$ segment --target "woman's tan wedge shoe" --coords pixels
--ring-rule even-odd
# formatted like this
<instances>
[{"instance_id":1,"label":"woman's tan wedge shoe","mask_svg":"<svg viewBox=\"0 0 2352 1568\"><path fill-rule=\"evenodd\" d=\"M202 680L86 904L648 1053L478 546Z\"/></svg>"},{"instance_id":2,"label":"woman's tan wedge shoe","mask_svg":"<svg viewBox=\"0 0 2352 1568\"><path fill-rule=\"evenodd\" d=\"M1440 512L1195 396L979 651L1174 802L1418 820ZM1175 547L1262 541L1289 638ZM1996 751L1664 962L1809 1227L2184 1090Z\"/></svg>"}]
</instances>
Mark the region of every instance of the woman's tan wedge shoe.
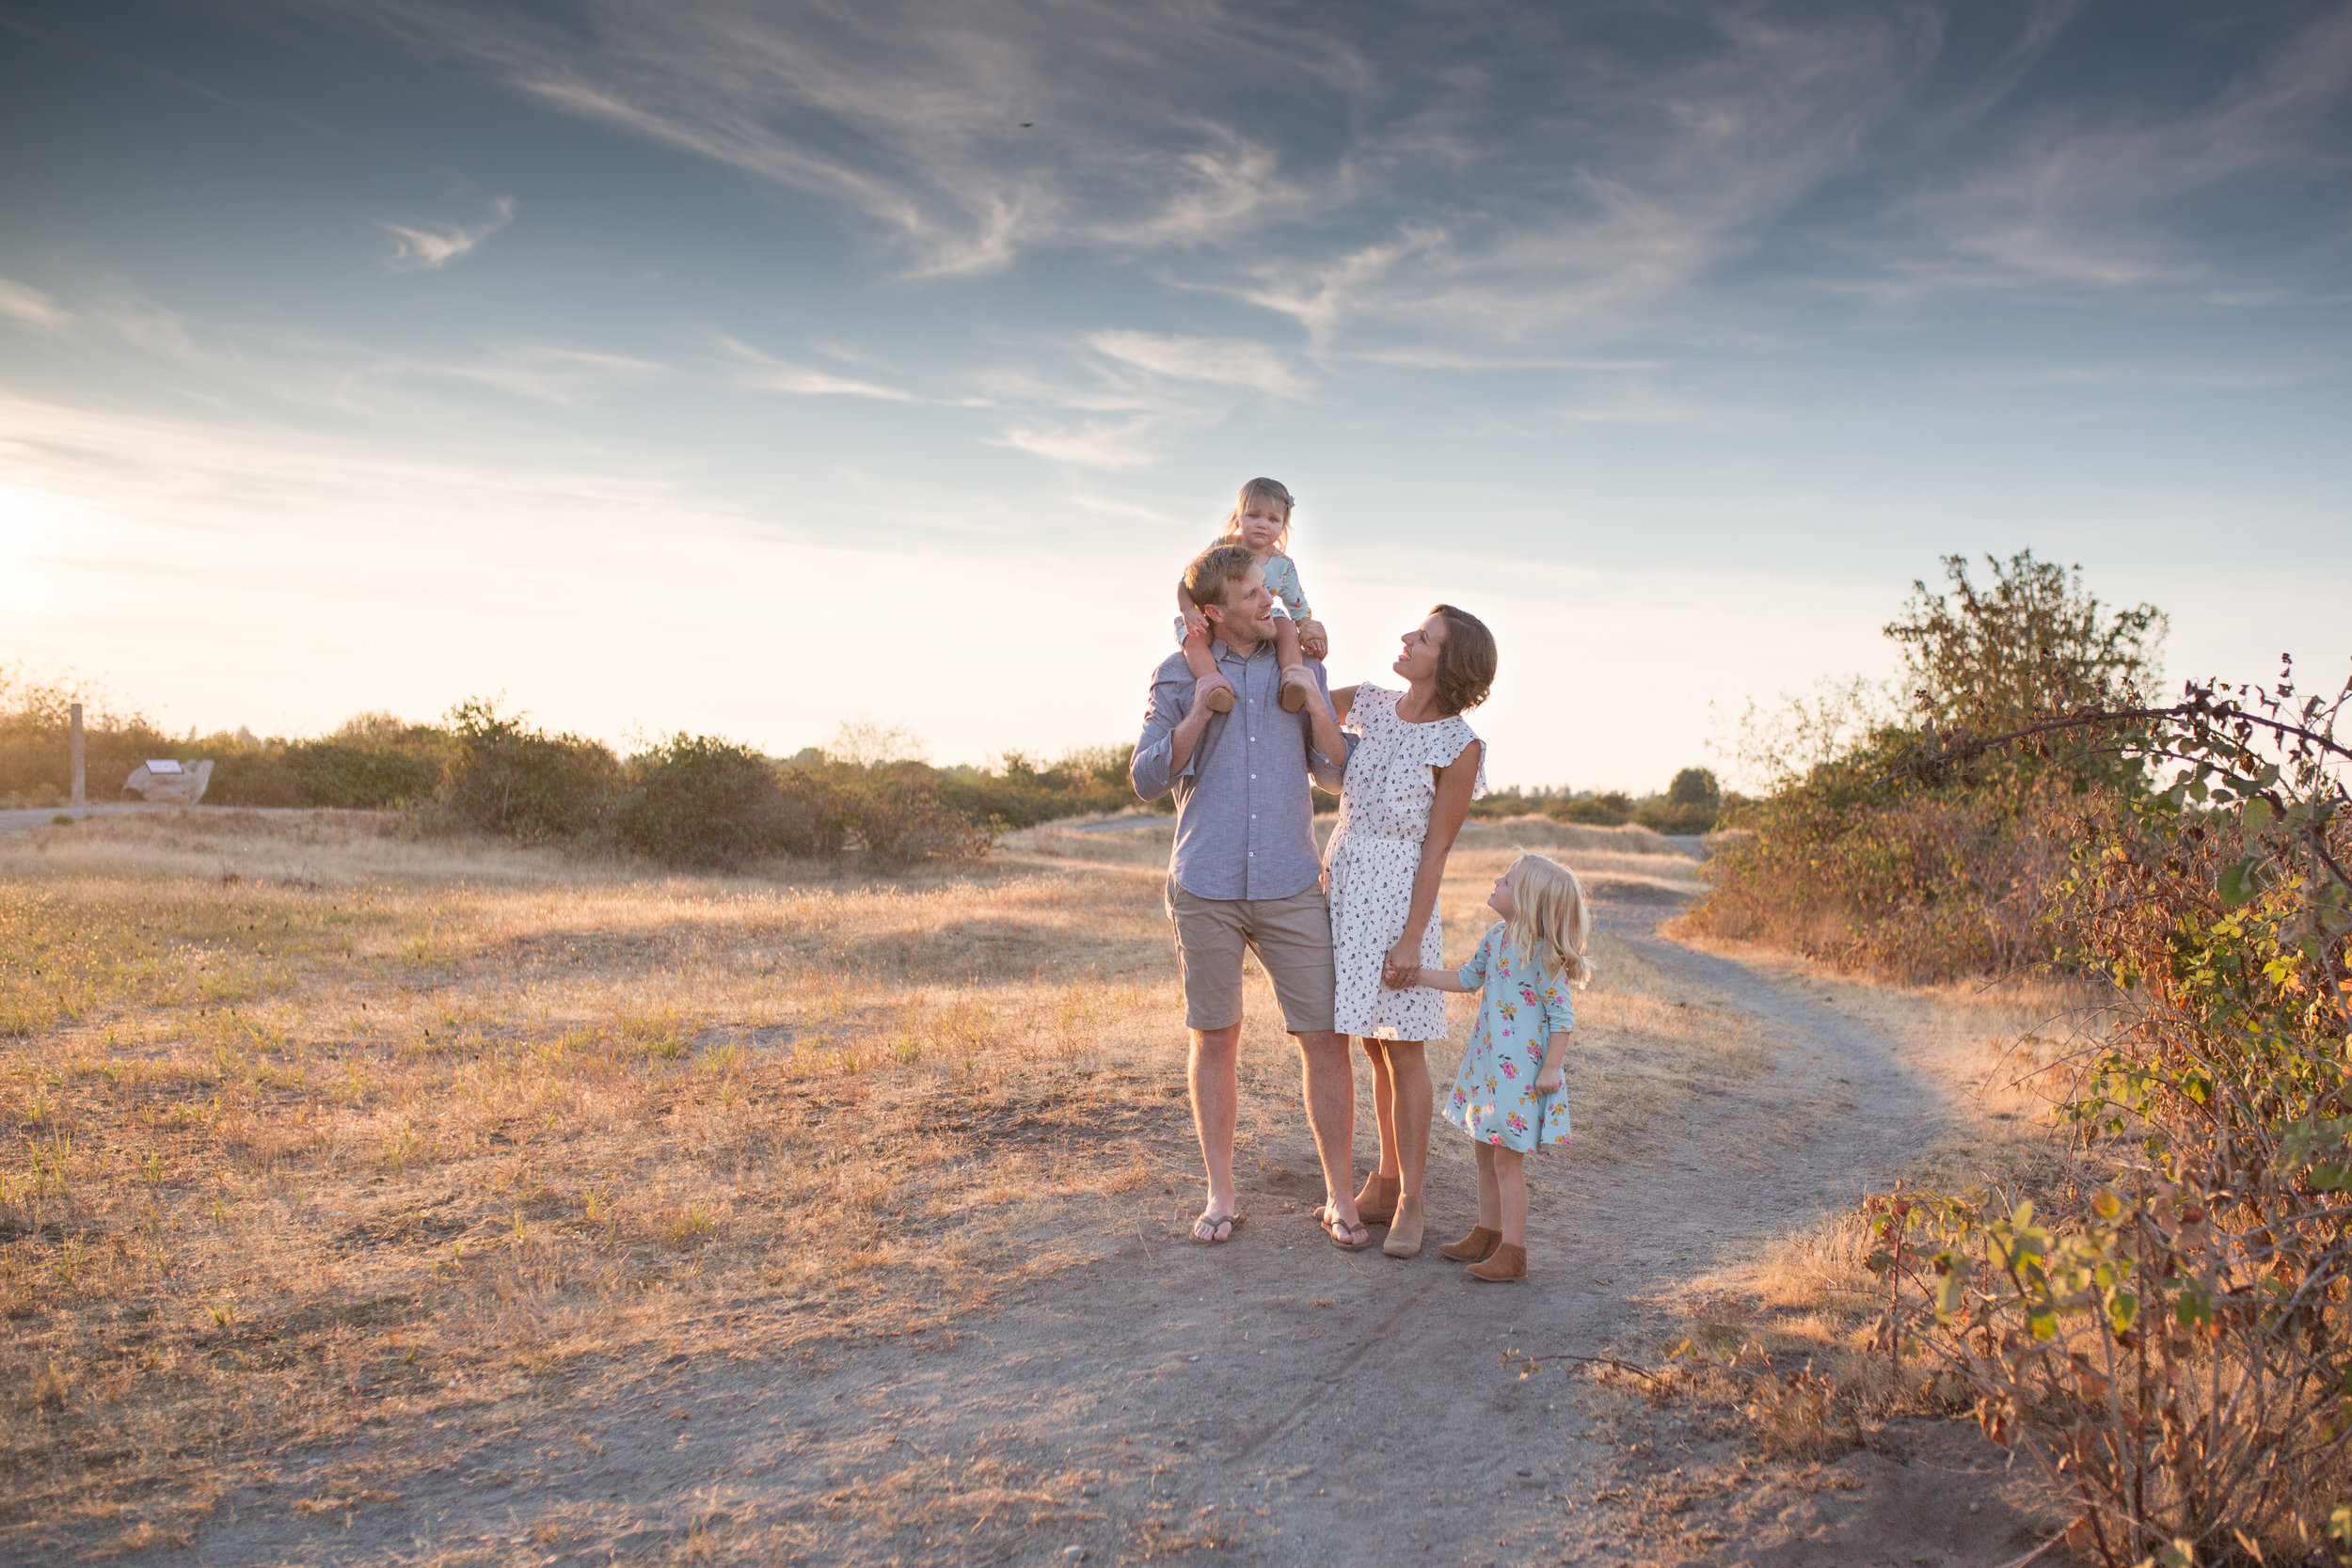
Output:
<instances>
[{"instance_id":1,"label":"woman's tan wedge shoe","mask_svg":"<svg viewBox=\"0 0 2352 1568\"><path fill-rule=\"evenodd\" d=\"M1369 1174L1356 1199L1359 1219L1368 1224L1388 1224L1395 1212L1401 1185L1401 1179L1384 1176L1375 1169Z\"/></svg>"},{"instance_id":2,"label":"woman's tan wedge shoe","mask_svg":"<svg viewBox=\"0 0 2352 1568\"><path fill-rule=\"evenodd\" d=\"M1479 1262L1489 1257L1500 1243L1501 1236L1498 1230L1479 1225L1459 1241L1442 1245L1438 1249L1442 1257L1457 1261Z\"/></svg>"},{"instance_id":3,"label":"woman's tan wedge shoe","mask_svg":"<svg viewBox=\"0 0 2352 1568\"><path fill-rule=\"evenodd\" d=\"M1419 1195L1404 1195L1398 1198L1388 1234L1382 1248L1385 1256L1399 1259L1412 1259L1422 1250L1423 1235L1423 1218L1422 1202Z\"/></svg>"},{"instance_id":4,"label":"woman's tan wedge shoe","mask_svg":"<svg viewBox=\"0 0 2352 1568\"><path fill-rule=\"evenodd\" d=\"M1470 1277L1486 1282L1507 1282L1525 1280L1527 1273L1525 1248L1521 1245L1499 1243L1490 1257L1466 1271Z\"/></svg>"}]
</instances>

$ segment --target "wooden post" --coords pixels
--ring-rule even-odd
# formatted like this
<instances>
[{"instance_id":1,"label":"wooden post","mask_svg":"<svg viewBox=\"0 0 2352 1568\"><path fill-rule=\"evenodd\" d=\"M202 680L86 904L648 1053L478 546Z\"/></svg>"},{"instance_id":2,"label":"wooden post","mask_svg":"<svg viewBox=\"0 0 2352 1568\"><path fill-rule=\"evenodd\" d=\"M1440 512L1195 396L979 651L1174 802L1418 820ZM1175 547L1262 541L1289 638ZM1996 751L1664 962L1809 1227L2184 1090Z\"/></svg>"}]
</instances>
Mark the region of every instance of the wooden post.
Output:
<instances>
[{"instance_id":1,"label":"wooden post","mask_svg":"<svg viewBox=\"0 0 2352 1568\"><path fill-rule=\"evenodd\" d=\"M86 784L83 706L80 703L70 704L70 792L71 803L78 805L86 803Z\"/></svg>"}]
</instances>

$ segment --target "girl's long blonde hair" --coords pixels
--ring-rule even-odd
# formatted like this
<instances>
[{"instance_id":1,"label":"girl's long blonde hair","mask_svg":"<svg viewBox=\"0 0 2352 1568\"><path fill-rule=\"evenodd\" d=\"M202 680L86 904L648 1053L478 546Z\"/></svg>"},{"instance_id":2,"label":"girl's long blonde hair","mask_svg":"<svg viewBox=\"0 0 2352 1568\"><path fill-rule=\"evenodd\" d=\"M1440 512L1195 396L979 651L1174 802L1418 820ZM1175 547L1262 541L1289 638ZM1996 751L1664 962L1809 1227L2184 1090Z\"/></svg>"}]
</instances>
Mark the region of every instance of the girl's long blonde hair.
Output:
<instances>
[{"instance_id":1,"label":"girl's long blonde hair","mask_svg":"<svg viewBox=\"0 0 2352 1568\"><path fill-rule=\"evenodd\" d=\"M1270 478L1253 478L1241 487L1235 502L1229 515L1220 543L1235 543L1240 539L1239 521L1253 502L1267 501L1279 504L1283 509L1284 524L1274 544L1275 554L1287 555L1290 533L1289 517L1295 504L1292 495L1282 483Z\"/></svg>"},{"instance_id":2,"label":"girl's long blonde hair","mask_svg":"<svg viewBox=\"0 0 2352 1568\"><path fill-rule=\"evenodd\" d=\"M1543 855L1524 851L1504 874L1512 895L1513 911L1505 923L1505 940L1530 956L1541 973L1579 989L1588 985L1595 969L1584 952L1590 929L1589 908L1580 881L1571 870Z\"/></svg>"}]
</instances>

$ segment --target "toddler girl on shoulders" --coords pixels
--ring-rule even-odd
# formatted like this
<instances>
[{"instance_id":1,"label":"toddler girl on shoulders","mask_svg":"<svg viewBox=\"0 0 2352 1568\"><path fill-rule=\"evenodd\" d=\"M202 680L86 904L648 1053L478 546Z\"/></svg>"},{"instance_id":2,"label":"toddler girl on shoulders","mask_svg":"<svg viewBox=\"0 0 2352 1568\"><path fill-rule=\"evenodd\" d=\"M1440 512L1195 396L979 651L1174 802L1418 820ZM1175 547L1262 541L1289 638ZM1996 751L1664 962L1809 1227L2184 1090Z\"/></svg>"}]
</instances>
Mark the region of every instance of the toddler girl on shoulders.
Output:
<instances>
[{"instance_id":1,"label":"toddler girl on shoulders","mask_svg":"<svg viewBox=\"0 0 2352 1568\"><path fill-rule=\"evenodd\" d=\"M1280 483L1262 476L1243 484L1218 544L1242 544L1253 552L1273 594L1277 656L1281 673L1280 705L1286 711L1299 712L1314 690L1312 679L1303 669L1304 657L1324 657L1328 646L1320 624L1313 621L1294 562L1286 553L1294 498ZM1214 633L1180 580L1177 590L1180 619L1175 629L1195 682L1206 681L1218 673L1208 645ZM1234 700L1230 687L1221 683L1206 690L1203 699L1213 712L1229 712Z\"/></svg>"}]
</instances>

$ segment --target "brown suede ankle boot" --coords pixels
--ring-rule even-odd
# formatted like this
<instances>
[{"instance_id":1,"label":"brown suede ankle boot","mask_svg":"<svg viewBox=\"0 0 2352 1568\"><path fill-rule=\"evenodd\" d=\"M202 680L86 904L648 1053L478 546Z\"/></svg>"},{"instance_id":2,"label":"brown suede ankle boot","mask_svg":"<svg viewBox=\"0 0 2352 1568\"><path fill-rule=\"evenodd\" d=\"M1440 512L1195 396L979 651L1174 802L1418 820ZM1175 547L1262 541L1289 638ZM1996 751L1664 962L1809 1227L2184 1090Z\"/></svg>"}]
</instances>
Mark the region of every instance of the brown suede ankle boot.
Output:
<instances>
[{"instance_id":1,"label":"brown suede ankle boot","mask_svg":"<svg viewBox=\"0 0 2352 1568\"><path fill-rule=\"evenodd\" d=\"M1501 1243L1500 1231L1482 1226L1476 1227L1459 1241L1442 1245L1438 1250L1443 1257L1456 1261L1480 1262L1488 1258Z\"/></svg>"},{"instance_id":2,"label":"brown suede ankle boot","mask_svg":"<svg viewBox=\"0 0 2352 1568\"><path fill-rule=\"evenodd\" d=\"M1386 1225L1392 1219L1401 1187L1401 1179L1382 1176L1375 1168L1367 1178L1356 1199L1359 1219L1367 1225Z\"/></svg>"},{"instance_id":3,"label":"brown suede ankle boot","mask_svg":"<svg viewBox=\"0 0 2352 1568\"><path fill-rule=\"evenodd\" d=\"M1527 1276L1525 1246L1498 1243L1494 1251L1487 1259L1466 1271L1470 1277L1486 1282L1505 1282L1524 1280Z\"/></svg>"},{"instance_id":4,"label":"brown suede ankle boot","mask_svg":"<svg viewBox=\"0 0 2352 1568\"><path fill-rule=\"evenodd\" d=\"M1385 1256L1397 1259L1412 1259L1422 1250L1423 1240L1423 1216L1421 1197L1417 1195L1404 1195L1398 1198L1389 1233L1381 1248Z\"/></svg>"}]
</instances>

